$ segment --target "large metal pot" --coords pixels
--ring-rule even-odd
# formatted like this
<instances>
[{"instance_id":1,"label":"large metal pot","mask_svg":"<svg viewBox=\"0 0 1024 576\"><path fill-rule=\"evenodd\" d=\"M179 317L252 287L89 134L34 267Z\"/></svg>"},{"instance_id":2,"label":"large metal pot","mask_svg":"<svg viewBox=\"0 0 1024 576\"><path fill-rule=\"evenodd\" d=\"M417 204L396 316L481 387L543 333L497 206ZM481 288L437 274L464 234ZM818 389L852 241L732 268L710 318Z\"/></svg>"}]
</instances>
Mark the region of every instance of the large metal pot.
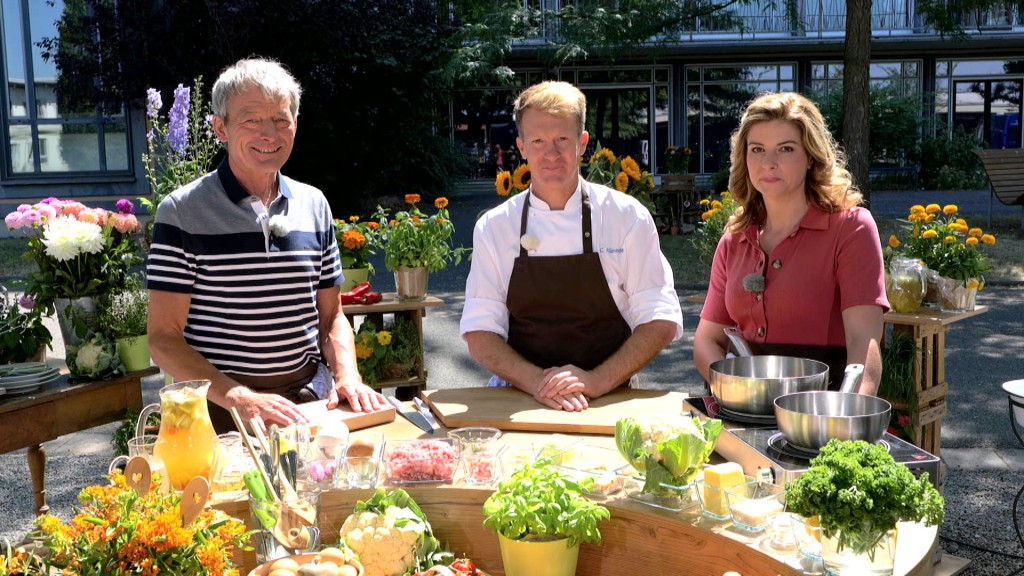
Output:
<instances>
[{"instance_id":1,"label":"large metal pot","mask_svg":"<svg viewBox=\"0 0 1024 576\"><path fill-rule=\"evenodd\" d=\"M847 440L862 440L872 443L880 441L889 423L892 404L881 398L853 393L864 369L862 364L849 365L840 391L821 391L787 394L774 399L774 411L778 427L787 441L801 448L812 450L820 449L832 439Z\"/></svg>"},{"instance_id":2,"label":"large metal pot","mask_svg":"<svg viewBox=\"0 0 1024 576\"><path fill-rule=\"evenodd\" d=\"M774 400L780 396L793 393L827 389L829 365L818 361L795 357L766 355L768 356L747 356L723 359L712 363L709 370L709 383L712 394L721 407L739 414L771 416L775 413Z\"/></svg>"}]
</instances>

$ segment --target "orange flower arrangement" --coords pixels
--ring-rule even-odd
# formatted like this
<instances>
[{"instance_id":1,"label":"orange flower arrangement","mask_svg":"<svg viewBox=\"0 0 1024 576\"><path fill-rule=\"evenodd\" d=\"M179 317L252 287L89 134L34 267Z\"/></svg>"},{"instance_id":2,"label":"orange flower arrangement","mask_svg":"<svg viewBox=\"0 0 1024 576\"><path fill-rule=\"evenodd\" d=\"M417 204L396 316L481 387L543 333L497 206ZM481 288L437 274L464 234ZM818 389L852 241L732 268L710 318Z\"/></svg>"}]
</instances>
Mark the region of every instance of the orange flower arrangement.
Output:
<instances>
[{"instance_id":1,"label":"orange flower arrangement","mask_svg":"<svg viewBox=\"0 0 1024 576\"><path fill-rule=\"evenodd\" d=\"M115 473L109 477L111 484L86 487L79 495L81 509L66 525L53 515L40 516L36 521L36 529L31 536L50 552L46 559L16 553L0 558L0 575L18 573L46 575L53 569L61 570L61 574L86 576L139 574L149 576L168 574L195 576L235 576L240 573L230 560L235 548L245 547L249 536L243 523L216 509L206 507L190 525L182 526L179 495L162 493L157 478L146 496L141 496L128 486L122 473Z\"/></svg>"},{"instance_id":2,"label":"orange flower arrangement","mask_svg":"<svg viewBox=\"0 0 1024 576\"><path fill-rule=\"evenodd\" d=\"M959 208L952 204L941 207L936 203L926 206L916 205L911 207L905 226L907 237L902 240L894 235L889 238L888 247L909 257L921 260L941 276L964 282L981 282L981 276L991 268L991 264L985 254L978 250L979 245L993 245L997 242L994 235L985 233L981 228L969 226L965 219L959 217Z\"/></svg>"},{"instance_id":3,"label":"orange flower arrangement","mask_svg":"<svg viewBox=\"0 0 1024 576\"><path fill-rule=\"evenodd\" d=\"M374 250L379 244L379 238L380 224L375 221L362 221L360 217L352 215L347 221L338 219L334 220L335 233L344 269L367 268L371 274L375 272L368 260L369 256L375 254Z\"/></svg>"},{"instance_id":4,"label":"orange flower arrangement","mask_svg":"<svg viewBox=\"0 0 1024 576\"><path fill-rule=\"evenodd\" d=\"M411 206L406 210L400 211L391 217L387 209L381 208L373 215L379 227L379 244L384 251L386 268L391 272L399 268L425 267L429 273L442 270L450 263L459 264L466 249L462 247L453 247L451 238L455 230L447 209L449 202L445 197L437 197L433 203L437 211L434 215L426 215L416 205L421 199L420 194L405 194L405 202Z\"/></svg>"}]
</instances>

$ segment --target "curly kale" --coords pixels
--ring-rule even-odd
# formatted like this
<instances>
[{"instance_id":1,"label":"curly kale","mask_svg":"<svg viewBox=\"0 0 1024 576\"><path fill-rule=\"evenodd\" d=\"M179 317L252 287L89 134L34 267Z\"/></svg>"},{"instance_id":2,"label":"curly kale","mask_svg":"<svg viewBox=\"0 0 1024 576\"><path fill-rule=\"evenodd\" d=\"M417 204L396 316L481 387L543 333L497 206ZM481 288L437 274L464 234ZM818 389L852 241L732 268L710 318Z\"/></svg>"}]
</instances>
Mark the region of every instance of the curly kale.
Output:
<instances>
[{"instance_id":1,"label":"curly kale","mask_svg":"<svg viewBox=\"0 0 1024 576\"><path fill-rule=\"evenodd\" d=\"M839 549L850 547L856 553L869 553L881 538L900 521L924 522L930 526L941 524L944 514L943 498L929 481L926 473L916 479L908 468L896 462L883 446L862 441L847 441L831 440L811 462L811 468L785 487L787 507L791 511L805 517L819 516L823 533L828 538L839 537Z\"/></svg>"}]
</instances>

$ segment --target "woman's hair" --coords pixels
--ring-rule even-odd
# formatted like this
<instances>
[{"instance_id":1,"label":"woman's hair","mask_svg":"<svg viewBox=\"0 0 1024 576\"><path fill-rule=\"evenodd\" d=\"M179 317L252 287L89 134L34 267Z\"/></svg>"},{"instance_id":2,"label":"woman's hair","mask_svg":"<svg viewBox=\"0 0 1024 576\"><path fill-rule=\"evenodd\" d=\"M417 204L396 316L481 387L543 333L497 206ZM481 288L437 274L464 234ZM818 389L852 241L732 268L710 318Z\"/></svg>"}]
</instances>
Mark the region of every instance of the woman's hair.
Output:
<instances>
[{"instance_id":1,"label":"woman's hair","mask_svg":"<svg viewBox=\"0 0 1024 576\"><path fill-rule=\"evenodd\" d=\"M754 187L749 177L746 161L748 135L753 125L774 120L784 120L796 126L801 134L801 143L811 160L805 184L805 193L809 202L828 212L835 212L861 204L862 196L853 184L850 173L845 167L845 160L816 105L798 92L764 93L750 102L742 116L738 127L731 136L729 189L738 206L726 229L735 233L750 224L762 224L766 216L764 200Z\"/></svg>"},{"instance_id":2,"label":"woman's hair","mask_svg":"<svg viewBox=\"0 0 1024 576\"><path fill-rule=\"evenodd\" d=\"M560 81L545 81L525 89L514 101L514 117L519 133L522 134L521 118L524 111L528 109L534 109L548 114L574 117L576 121L578 134L582 134L584 129L586 114L586 98L580 90L571 84Z\"/></svg>"},{"instance_id":3,"label":"woman's hair","mask_svg":"<svg viewBox=\"0 0 1024 576\"><path fill-rule=\"evenodd\" d=\"M301 93L301 88L296 80L280 63L269 59L256 58L241 60L224 69L214 85L212 92L212 112L227 121L227 104L229 99L242 93L251 86L258 86L268 99L275 100L287 99L293 118L298 116Z\"/></svg>"}]
</instances>

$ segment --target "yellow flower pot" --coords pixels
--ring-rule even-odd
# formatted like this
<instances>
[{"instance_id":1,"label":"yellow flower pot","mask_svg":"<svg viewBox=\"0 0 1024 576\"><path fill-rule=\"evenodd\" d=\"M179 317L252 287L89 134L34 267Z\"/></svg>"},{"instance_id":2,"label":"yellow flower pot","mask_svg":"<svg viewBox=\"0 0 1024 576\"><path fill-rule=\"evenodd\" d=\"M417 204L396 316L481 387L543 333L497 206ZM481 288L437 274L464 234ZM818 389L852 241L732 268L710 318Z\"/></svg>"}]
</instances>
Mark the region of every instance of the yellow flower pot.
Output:
<instances>
[{"instance_id":1,"label":"yellow flower pot","mask_svg":"<svg viewBox=\"0 0 1024 576\"><path fill-rule=\"evenodd\" d=\"M503 565L506 576L575 576L579 554L579 544L572 547L567 547L565 539L550 541L534 541L512 540L500 534L498 536Z\"/></svg>"}]
</instances>

